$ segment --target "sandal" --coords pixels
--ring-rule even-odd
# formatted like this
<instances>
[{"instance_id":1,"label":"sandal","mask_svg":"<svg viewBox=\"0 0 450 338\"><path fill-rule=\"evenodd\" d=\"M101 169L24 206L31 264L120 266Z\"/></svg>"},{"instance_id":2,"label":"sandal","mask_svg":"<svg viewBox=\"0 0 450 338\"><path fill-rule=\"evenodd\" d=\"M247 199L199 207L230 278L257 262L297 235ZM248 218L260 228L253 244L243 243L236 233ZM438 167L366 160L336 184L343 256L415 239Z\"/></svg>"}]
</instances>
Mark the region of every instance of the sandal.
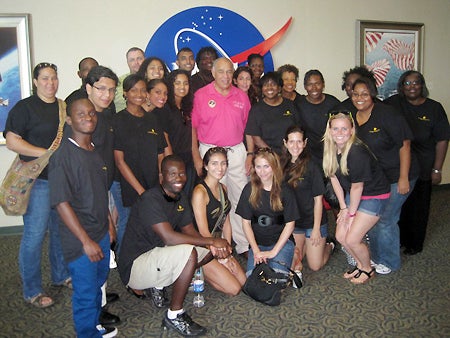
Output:
<instances>
[{"instance_id":1,"label":"sandal","mask_svg":"<svg viewBox=\"0 0 450 338\"><path fill-rule=\"evenodd\" d=\"M126 289L129 293L138 298L142 300L149 298L145 291L144 290L142 294L138 294L135 290L128 286L127 285Z\"/></svg>"},{"instance_id":2,"label":"sandal","mask_svg":"<svg viewBox=\"0 0 450 338\"><path fill-rule=\"evenodd\" d=\"M26 301L29 303L34 306L38 308L46 308L52 306L54 303L54 301L47 295L41 293L36 296Z\"/></svg>"},{"instance_id":3,"label":"sandal","mask_svg":"<svg viewBox=\"0 0 450 338\"><path fill-rule=\"evenodd\" d=\"M376 269L374 268L372 268L369 272L359 269L358 268L358 272L350 281L354 284L362 284L366 283L371 279L375 277L375 273ZM359 280L359 279L364 273L367 277L367 278L363 280Z\"/></svg>"},{"instance_id":4,"label":"sandal","mask_svg":"<svg viewBox=\"0 0 450 338\"><path fill-rule=\"evenodd\" d=\"M69 277L60 284L55 284L52 286L59 287L67 287L69 289L73 289L72 280L72 279L73 278Z\"/></svg>"},{"instance_id":5,"label":"sandal","mask_svg":"<svg viewBox=\"0 0 450 338\"><path fill-rule=\"evenodd\" d=\"M359 270L357 266L354 266L353 268L344 273L343 277L346 279L350 279L354 277L355 277L355 275L359 273L358 270Z\"/></svg>"}]
</instances>

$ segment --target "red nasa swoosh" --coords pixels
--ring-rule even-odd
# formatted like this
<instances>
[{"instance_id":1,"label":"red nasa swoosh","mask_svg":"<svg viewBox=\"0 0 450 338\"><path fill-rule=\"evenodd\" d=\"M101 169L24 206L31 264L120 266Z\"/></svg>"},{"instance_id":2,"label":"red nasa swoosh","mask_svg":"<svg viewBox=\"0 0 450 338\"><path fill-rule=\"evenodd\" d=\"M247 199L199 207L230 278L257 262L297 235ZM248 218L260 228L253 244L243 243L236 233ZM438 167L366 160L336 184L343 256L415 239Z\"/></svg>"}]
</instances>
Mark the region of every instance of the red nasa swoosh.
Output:
<instances>
[{"instance_id":1,"label":"red nasa swoosh","mask_svg":"<svg viewBox=\"0 0 450 338\"><path fill-rule=\"evenodd\" d=\"M245 51L235 55L230 58L235 63L241 63L247 60L248 55L255 53L259 54L263 56L278 42L285 33L290 25L292 21L292 17L291 16L283 27L269 38L257 45Z\"/></svg>"}]
</instances>

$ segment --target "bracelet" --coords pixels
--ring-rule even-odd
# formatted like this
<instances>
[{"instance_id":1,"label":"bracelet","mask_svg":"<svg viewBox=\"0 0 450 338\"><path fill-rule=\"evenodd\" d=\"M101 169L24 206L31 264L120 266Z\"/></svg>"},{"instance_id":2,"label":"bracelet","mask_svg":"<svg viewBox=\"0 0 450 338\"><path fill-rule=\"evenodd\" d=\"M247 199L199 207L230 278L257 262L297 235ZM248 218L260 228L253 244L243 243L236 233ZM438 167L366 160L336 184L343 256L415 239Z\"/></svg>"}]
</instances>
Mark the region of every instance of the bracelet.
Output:
<instances>
[{"instance_id":1,"label":"bracelet","mask_svg":"<svg viewBox=\"0 0 450 338\"><path fill-rule=\"evenodd\" d=\"M247 152L247 156L250 155L252 155L253 157L254 153L255 152Z\"/></svg>"},{"instance_id":2,"label":"bracelet","mask_svg":"<svg viewBox=\"0 0 450 338\"><path fill-rule=\"evenodd\" d=\"M356 212L353 214L348 213L348 217L355 217L356 216Z\"/></svg>"},{"instance_id":3,"label":"bracelet","mask_svg":"<svg viewBox=\"0 0 450 338\"><path fill-rule=\"evenodd\" d=\"M434 168L432 169L432 173L437 174L443 173L441 172L443 171Z\"/></svg>"},{"instance_id":4,"label":"bracelet","mask_svg":"<svg viewBox=\"0 0 450 338\"><path fill-rule=\"evenodd\" d=\"M340 208L341 211L349 208L347 207L343 207L345 208Z\"/></svg>"}]
</instances>

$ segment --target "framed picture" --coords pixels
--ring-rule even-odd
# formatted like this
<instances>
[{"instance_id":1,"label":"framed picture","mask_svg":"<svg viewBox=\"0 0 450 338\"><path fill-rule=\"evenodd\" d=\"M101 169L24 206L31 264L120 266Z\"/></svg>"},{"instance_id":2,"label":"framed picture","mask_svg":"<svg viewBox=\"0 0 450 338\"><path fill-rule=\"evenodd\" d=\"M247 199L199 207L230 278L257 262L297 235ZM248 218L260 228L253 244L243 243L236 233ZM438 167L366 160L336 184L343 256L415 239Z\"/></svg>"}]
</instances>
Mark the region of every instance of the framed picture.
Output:
<instances>
[{"instance_id":1,"label":"framed picture","mask_svg":"<svg viewBox=\"0 0 450 338\"><path fill-rule=\"evenodd\" d=\"M0 14L0 116L0 144L5 144L5 140L2 133L5 127L6 119L11 108L21 99L30 96L32 87L31 76L30 32L29 22L30 18L30 14Z\"/></svg>"},{"instance_id":2,"label":"framed picture","mask_svg":"<svg viewBox=\"0 0 450 338\"><path fill-rule=\"evenodd\" d=\"M424 23L407 23L376 21L367 21L357 20L357 64L362 65L366 65L375 75L379 97L382 100L391 96L397 93L397 82L402 73L408 70L413 70L422 71L422 59L424 27Z\"/></svg>"}]
</instances>

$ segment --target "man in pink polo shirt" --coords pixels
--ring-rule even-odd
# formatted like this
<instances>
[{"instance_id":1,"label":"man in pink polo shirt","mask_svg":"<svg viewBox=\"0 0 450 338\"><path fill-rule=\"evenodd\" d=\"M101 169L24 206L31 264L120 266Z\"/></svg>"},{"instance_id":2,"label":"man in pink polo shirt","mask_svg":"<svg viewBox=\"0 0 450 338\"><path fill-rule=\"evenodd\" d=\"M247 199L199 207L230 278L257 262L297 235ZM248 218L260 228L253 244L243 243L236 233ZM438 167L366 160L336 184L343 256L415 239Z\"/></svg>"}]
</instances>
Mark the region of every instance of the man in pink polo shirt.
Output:
<instances>
[{"instance_id":1,"label":"man in pink polo shirt","mask_svg":"<svg viewBox=\"0 0 450 338\"><path fill-rule=\"evenodd\" d=\"M248 251L248 242L242 229L242 218L235 213L235 209L242 191L247 182L245 163L247 155L246 149L243 143L245 129L249 111L251 106L247 94L232 85L232 78L234 70L233 65L228 58L219 58L214 61L212 72L215 81L198 90L195 94L192 115L192 152L195 166L198 174L202 173L202 158L208 149L217 146L228 149L228 171L222 180L228 189L228 195L232 205L230 215L233 239L236 244L236 251L240 254Z\"/></svg>"}]
</instances>

